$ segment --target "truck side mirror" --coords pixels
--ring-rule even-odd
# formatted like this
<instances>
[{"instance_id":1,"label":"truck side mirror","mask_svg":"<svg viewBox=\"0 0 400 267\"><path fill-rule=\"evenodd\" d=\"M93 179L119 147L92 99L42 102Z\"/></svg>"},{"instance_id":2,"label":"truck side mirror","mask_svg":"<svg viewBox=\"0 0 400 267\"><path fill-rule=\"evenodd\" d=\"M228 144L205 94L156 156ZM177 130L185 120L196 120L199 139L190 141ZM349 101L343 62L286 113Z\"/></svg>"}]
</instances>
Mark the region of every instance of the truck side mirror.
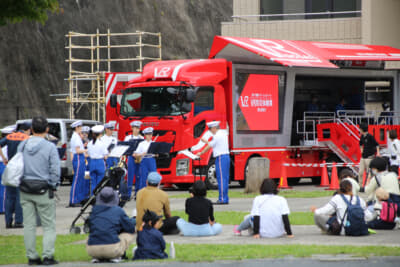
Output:
<instances>
[{"instance_id":1,"label":"truck side mirror","mask_svg":"<svg viewBox=\"0 0 400 267\"><path fill-rule=\"evenodd\" d=\"M110 105L112 108L116 108L117 106L117 96L116 94L112 94L110 97Z\"/></svg>"},{"instance_id":2,"label":"truck side mirror","mask_svg":"<svg viewBox=\"0 0 400 267\"><path fill-rule=\"evenodd\" d=\"M190 103L184 102L182 104L182 111L186 112L190 112L192 108L192 105Z\"/></svg>"},{"instance_id":3,"label":"truck side mirror","mask_svg":"<svg viewBox=\"0 0 400 267\"><path fill-rule=\"evenodd\" d=\"M194 89L186 89L185 92L186 90L185 98L186 102L194 102L196 95L196 90Z\"/></svg>"}]
</instances>

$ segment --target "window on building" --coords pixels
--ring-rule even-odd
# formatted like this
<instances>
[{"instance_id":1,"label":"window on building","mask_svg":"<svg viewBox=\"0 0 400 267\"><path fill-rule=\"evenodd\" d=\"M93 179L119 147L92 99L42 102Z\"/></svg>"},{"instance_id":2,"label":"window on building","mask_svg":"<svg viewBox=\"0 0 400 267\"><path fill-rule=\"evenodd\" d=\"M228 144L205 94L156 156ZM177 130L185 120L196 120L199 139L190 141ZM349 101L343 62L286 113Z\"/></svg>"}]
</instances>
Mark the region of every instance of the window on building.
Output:
<instances>
[{"instance_id":1,"label":"window on building","mask_svg":"<svg viewBox=\"0 0 400 267\"><path fill-rule=\"evenodd\" d=\"M332 12L340 12L353 11L357 11L361 9L361 0L305 0L306 13ZM346 14L312 15L306 16L307 19L330 18L352 17L356 17L361 15L358 13L349 13L351 14Z\"/></svg>"},{"instance_id":2,"label":"window on building","mask_svg":"<svg viewBox=\"0 0 400 267\"><path fill-rule=\"evenodd\" d=\"M282 14L283 12L283 1L281 0L260 0L260 13L261 15L265 15ZM269 17L260 17L260 20L280 20L284 19L280 16L273 16Z\"/></svg>"}]
</instances>

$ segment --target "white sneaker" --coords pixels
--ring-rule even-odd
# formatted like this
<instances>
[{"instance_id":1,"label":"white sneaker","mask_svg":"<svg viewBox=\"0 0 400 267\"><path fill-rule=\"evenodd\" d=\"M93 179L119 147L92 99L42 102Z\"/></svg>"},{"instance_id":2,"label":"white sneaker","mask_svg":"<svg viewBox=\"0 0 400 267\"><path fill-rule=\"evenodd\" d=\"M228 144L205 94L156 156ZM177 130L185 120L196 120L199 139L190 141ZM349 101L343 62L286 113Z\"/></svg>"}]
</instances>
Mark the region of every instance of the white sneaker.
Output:
<instances>
[{"instance_id":1,"label":"white sneaker","mask_svg":"<svg viewBox=\"0 0 400 267\"><path fill-rule=\"evenodd\" d=\"M137 250L137 246L135 246L132 250L132 255L134 258L135 252Z\"/></svg>"},{"instance_id":2,"label":"white sneaker","mask_svg":"<svg viewBox=\"0 0 400 267\"><path fill-rule=\"evenodd\" d=\"M110 259L110 262L114 263L118 263L122 262L122 258L121 257L117 257L119 258Z\"/></svg>"},{"instance_id":3,"label":"white sneaker","mask_svg":"<svg viewBox=\"0 0 400 267\"><path fill-rule=\"evenodd\" d=\"M98 263L101 261L99 259L93 258L92 257L91 263Z\"/></svg>"}]
</instances>

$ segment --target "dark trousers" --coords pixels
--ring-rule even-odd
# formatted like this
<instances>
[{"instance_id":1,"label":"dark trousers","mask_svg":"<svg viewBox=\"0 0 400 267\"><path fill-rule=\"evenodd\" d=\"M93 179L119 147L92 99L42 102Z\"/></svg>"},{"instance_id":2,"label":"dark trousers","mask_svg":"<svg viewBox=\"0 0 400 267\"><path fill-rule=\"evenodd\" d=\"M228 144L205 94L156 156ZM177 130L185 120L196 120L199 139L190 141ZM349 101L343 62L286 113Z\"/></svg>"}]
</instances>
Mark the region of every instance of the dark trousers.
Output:
<instances>
[{"instance_id":1,"label":"dark trousers","mask_svg":"<svg viewBox=\"0 0 400 267\"><path fill-rule=\"evenodd\" d=\"M174 217L167 218L163 220L163 226L158 230L164 234L162 235L177 234L179 233L176 223L179 218L178 216L172 216Z\"/></svg>"},{"instance_id":2,"label":"dark trousers","mask_svg":"<svg viewBox=\"0 0 400 267\"><path fill-rule=\"evenodd\" d=\"M14 221L14 222L18 224L22 224L23 222L22 208L20 202L20 196L19 189L15 187L7 186L6 187L6 193L5 214L5 219L6 225L11 225L13 221L13 214L15 214Z\"/></svg>"},{"instance_id":3,"label":"dark trousers","mask_svg":"<svg viewBox=\"0 0 400 267\"><path fill-rule=\"evenodd\" d=\"M388 230L392 230L396 225L396 223L391 223L383 221L380 219L376 219L367 223L368 228L375 229Z\"/></svg>"}]
</instances>

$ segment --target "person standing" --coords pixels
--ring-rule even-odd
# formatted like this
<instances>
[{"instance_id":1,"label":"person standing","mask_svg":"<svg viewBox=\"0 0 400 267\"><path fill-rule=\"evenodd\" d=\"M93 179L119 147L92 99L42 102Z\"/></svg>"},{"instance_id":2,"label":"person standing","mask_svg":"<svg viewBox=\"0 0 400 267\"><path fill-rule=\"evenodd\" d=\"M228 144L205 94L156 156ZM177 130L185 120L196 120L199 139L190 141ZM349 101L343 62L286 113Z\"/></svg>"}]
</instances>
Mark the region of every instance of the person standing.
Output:
<instances>
[{"instance_id":1,"label":"person standing","mask_svg":"<svg viewBox=\"0 0 400 267\"><path fill-rule=\"evenodd\" d=\"M387 145L389 150L390 155L390 159L389 161L390 165L389 170L398 174L398 170L400 165L400 140L398 139L397 138L397 134L396 130L390 130L389 132L388 141Z\"/></svg>"},{"instance_id":2,"label":"person standing","mask_svg":"<svg viewBox=\"0 0 400 267\"><path fill-rule=\"evenodd\" d=\"M153 128L149 127L142 130L145 137L145 140L139 143L139 144L133 155L139 161L141 158L140 165L140 172L139 179L136 179L135 192L137 192L142 188L146 187L146 183L147 177L150 172L156 172L157 170L154 155L149 155L148 152L151 142L152 144Z\"/></svg>"},{"instance_id":3,"label":"person standing","mask_svg":"<svg viewBox=\"0 0 400 267\"><path fill-rule=\"evenodd\" d=\"M101 137L101 140L105 145L109 153L110 151L111 153L112 148L117 145L117 140L116 138L112 136L114 128L114 123L109 122L104 125L105 134ZM120 159L117 157L107 157L106 163L107 169L117 165Z\"/></svg>"},{"instance_id":4,"label":"person standing","mask_svg":"<svg viewBox=\"0 0 400 267\"><path fill-rule=\"evenodd\" d=\"M6 228L23 228L23 219L22 210L20 202L20 195L19 188L10 186L6 186L5 217L6 224ZM7 146L7 156L8 160L2 155L3 163L7 163L17 152L18 145L23 141L29 138L30 132L30 123L24 123L19 125L19 129L17 132L9 134L4 138L0 140L0 146L2 147ZM14 225L12 225L13 219L13 214L15 214L15 219Z\"/></svg>"},{"instance_id":5,"label":"person standing","mask_svg":"<svg viewBox=\"0 0 400 267\"><path fill-rule=\"evenodd\" d=\"M75 129L72 135L70 143L71 151L73 155L73 161L72 161L74 173L73 179L71 187L70 196L69 207L81 207L81 202L86 198L85 189L85 183L84 178L86 165L85 167L85 154L87 151L87 149L84 149L84 145L81 137L82 121L78 120L71 124L71 127Z\"/></svg>"},{"instance_id":6,"label":"person standing","mask_svg":"<svg viewBox=\"0 0 400 267\"><path fill-rule=\"evenodd\" d=\"M206 152L211 148L213 149L213 157L215 158L216 174L218 185L219 192L219 196L218 201L214 204L229 204L228 189L229 184L230 160L229 151L228 136L228 132L220 129L219 128L220 121L214 121L206 123L212 135L212 140L209 142L203 138L202 141L208 145L201 151L197 153L197 156L200 156Z\"/></svg>"},{"instance_id":7,"label":"person standing","mask_svg":"<svg viewBox=\"0 0 400 267\"><path fill-rule=\"evenodd\" d=\"M379 155L379 146L377 142L374 137L370 134L368 132L368 125L364 123L360 125L360 132L361 134L359 143L361 152L361 157L359 169L358 180L360 187L363 187L363 176L364 172L368 170L371 160L375 157L375 153L378 157Z\"/></svg>"},{"instance_id":8,"label":"person standing","mask_svg":"<svg viewBox=\"0 0 400 267\"><path fill-rule=\"evenodd\" d=\"M105 143L101 141L101 136L104 130L104 125L96 125L91 128L93 135L92 139L88 145L88 152L90 160L90 168L89 166L91 180L90 187L90 195L94 194L94 190L98 184L103 178L106 170L105 161L108 155L108 151Z\"/></svg>"},{"instance_id":9,"label":"person standing","mask_svg":"<svg viewBox=\"0 0 400 267\"><path fill-rule=\"evenodd\" d=\"M18 151L23 151L24 163L24 174L20 184L21 194L21 203L23 211L24 223L24 241L29 265L39 264L48 265L52 265L58 263L54 258L56 235L56 205L54 195L56 189L60 182L60 164L59 155L56 146L52 143L44 139L49 129L47 120L43 117L34 117L32 120L32 128L33 136L24 142L18 147ZM39 215L43 230L43 262L36 250L36 225L37 217ZM32 186L36 184L41 186L35 188Z\"/></svg>"},{"instance_id":10,"label":"person standing","mask_svg":"<svg viewBox=\"0 0 400 267\"><path fill-rule=\"evenodd\" d=\"M0 148L2 155L1 157L0 155L0 214L4 214L5 212L5 200L6 196L5 192L5 188L6 187L1 184L1 178L5 168L6 167L5 162L7 162L7 146ZM5 137L9 134L13 133L15 131L16 127L14 124L13 126L9 126L2 129L1 130L1 134Z\"/></svg>"},{"instance_id":11,"label":"person standing","mask_svg":"<svg viewBox=\"0 0 400 267\"><path fill-rule=\"evenodd\" d=\"M127 177L128 193L130 199L132 192L133 181L135 178L135 197L136 197L139 185L140 167L140 162L136 162L136 161L133 154L128 157L128 173ZM143 122L139 121L134 121L130 123L132 130L132 134L125 137L124 141L142 140L144 139L142 135L140 135L140 128Z\"/></svg>"}]
</instances>

